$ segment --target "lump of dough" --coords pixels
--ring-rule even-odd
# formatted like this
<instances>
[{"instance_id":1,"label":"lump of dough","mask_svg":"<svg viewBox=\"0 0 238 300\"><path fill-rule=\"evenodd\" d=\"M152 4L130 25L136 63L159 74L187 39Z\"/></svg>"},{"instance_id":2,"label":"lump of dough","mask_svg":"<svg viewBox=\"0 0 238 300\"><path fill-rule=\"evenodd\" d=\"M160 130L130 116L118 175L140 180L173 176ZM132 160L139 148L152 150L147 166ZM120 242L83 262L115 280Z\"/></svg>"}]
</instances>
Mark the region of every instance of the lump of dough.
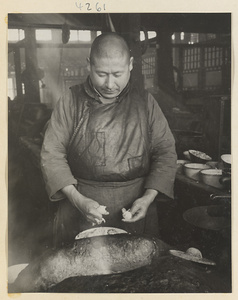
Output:
<instances>
[{"instance_id":1,"label":"lump of dough","mask_svg":"<svg viewBox=\"0 0 238 300\"><path fill-rule=\"evenodd\" d=\"M99 213L100 213L104 215L108 215L110 213L106 210L106 206L104 206L100 205L97 209Z\"/></svg>"},{"instance_id":2,"label":"lump of dough","mask_svg":"<svg viewBox=\"0 0 238 300\"><path fill-rule=\"evenodd\" d=\"M122 215L125 220L130 220L132 218L132 214L131 214L130 210L126 210L124 207L122 210Z\"/></svg>"}]
</instances>

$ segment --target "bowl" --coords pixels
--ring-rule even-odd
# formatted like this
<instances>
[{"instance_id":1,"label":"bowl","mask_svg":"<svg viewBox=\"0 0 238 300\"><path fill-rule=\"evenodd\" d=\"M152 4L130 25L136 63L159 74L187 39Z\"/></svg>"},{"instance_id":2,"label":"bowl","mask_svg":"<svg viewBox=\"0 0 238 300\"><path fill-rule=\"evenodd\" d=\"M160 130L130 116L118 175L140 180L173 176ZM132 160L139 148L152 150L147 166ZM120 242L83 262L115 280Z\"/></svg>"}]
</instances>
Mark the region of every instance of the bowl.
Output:
<instances>
[{"instance_id":1,"label":"bowl","mask_svg":"<svg viewBox=\"0 0 238 300\"><path fill-rule=\"evenodd\" d=\"M221 159L223 163L224 168L227 169L231 168L231 154L223 154L222 156L221 154Z\"/></svg>"},{"instance_id":2,"label":"bowl","mask_svg":"<svg viewBox=\"0 0 238 300\"><path fill-rule=\"evenodd\" d=\"M186 176L192 179L199 181L200 179L200 171L206 169L210 169L210 167L208 165L199 163L186 163L188 164L184 164L184 172Z\"/></svg>"},{"instance_id":3,"label":"bowl","mask_svg":"<svg viewBox=\"0 0 238 300\"><path fill-rule=\"evenodd\" d=\"M188 151L192 162L197 163L205 163L203 164L207 163L207 162L212 160L212 158L205 153L200 151L194 150L190 150Z\"/></svg>"},{"instance_id":4,"label":"bowl","mask_svg":"<svg viewBox=\"0 0 238 300\"><path fill-rule=\"evenodd\" d=\"M189 161L187 160L177 160L177 173L182 174L183 172L183 166L185 163L189 163Z\"/></svg>"},{"instance_id":5,"label":"bowl","mask_svg":"<svg viewBox=\"0 0 238 300\"><path fill-rule=\"evenodd\" d=\"M221 189L223 188L223 186L220 182L220 180L222 177L222 170L220 169L205 169L207 170L202 170L200 171L201 175L201 179L203 183L216 188Z\"/></svg>"}]
</instances>

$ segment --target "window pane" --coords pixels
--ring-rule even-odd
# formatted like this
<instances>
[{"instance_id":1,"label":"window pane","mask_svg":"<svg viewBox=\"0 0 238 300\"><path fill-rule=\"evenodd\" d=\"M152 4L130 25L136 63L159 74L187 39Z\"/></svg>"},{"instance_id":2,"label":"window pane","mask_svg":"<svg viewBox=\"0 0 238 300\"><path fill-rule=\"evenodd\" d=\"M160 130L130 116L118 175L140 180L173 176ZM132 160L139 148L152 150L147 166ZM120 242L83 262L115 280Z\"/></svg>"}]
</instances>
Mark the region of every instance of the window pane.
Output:
<instances>
[{"instance_id":1,"label":"window pane","mask_svg":"<svg viewBox=\"0 0 238 300\"><path fill-rule=\"evenodd\" d=\"M70 30L70 37L69 41L72 42L80 42L78 41L86 42L90 42L91 40L91 31L83 30Z\"/></svg>"},{"instance_id":2,"label":"window pane","mask_svg":"<svg viewBox=\"0 0 238 300\"><path fill-rule=\"evenodd\" d=\"M156 37L156 32L152 31L148 31L148 38L151 39Z\"/></svg>"},{"instance_id":3,"label":"window pane","mask_svg":"<svg viewBox=\"0 0 238 300\"><path fill-rule=\"evenodd\" d=\"M52 40L52 34L51 30L46 29L48 30L42 29L44 30L39 29L37 30L36 31L36 40L41 41L48 41Z\"/></svg>"},{"instance_id":4,"label":"window pane","mask_svg":"<svg viewBox=\"0 0 238 300\"><path fill-rule=\"evenodd\" d=\"M157 35L155 31L148 31L148 39L152 39L153 38L157 36L155 35ZM145 39L145 35L143 31L140 31L140 41L144 41Z\"/></svg>"},{"instance_id":5,"label":"window pane","mask_svg":"<svg viewBox=\"0 0 238 300\"><path fill-rule=\"evenodd\" d=\"M79 41L90 42L91 40L91 31L83 30L79 30L78 34L79 36Z\"/></svg>"},{"instance_id":6,"label":"window pane","mask_svg":"<svg viewBox=\"0 0 238 300\"><path fill-rule=\"evenodd\" d=\"M25 36L24 31L25 30L19 29L8 29L8 41L12 42L16 42L21 40L24 39Z\"/></svg>"},{"instance_id":7,"label":"window pane","mask_svg":"<svg viewBox=\"0 0 238 300\"><path fill-rule=\"evenodd\" d=\"M69 42L74 42L78 41L78 31L76 30L70 30L70 35Z\"/></svg>"},{"instance_id":8,"label":"window pane","mask_svg":"<svg viewBox=\"0 0 238 300\"><path fill-rule=\"evenodd\" d=\"M9 96L12 101L15 97L15 93L14 88L13 78L8 78L8 98Z\"/></svg>"}]
</instances>

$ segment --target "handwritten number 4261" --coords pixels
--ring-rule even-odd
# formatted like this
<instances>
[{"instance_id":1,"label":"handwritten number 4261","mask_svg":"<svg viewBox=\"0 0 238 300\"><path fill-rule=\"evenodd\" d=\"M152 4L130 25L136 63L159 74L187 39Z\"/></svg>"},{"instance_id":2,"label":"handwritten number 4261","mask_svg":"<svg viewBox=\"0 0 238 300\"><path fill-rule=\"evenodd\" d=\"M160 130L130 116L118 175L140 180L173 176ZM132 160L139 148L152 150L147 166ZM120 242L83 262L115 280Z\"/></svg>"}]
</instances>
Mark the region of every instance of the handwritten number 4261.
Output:
<instances>
[{"instance_id":1,"label":"handwritten number 4261","mask_svg":"<svg viewBox=\"0 0 238 300\"><path fill-rule=\"evenodd\" d=\"M104 10L106 10L106 6L104 3L101 7L98 1L95 6L96 11L99 12L102 10L106 11ZM86 9L87 11L91 11L92 10L92 6L91 3L85 3ZM76 7L80 9L81 10L82 10L84 6L81 4L83 3L75 2Z\"/></svg>"}]
</instances>

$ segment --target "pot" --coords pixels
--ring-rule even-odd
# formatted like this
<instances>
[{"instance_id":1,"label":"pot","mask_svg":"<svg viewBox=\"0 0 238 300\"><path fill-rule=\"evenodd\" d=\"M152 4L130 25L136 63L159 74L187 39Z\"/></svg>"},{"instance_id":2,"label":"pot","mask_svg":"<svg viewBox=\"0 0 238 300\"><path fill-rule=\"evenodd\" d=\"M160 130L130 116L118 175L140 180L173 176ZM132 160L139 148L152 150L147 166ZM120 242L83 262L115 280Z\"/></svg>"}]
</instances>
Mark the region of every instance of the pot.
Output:
<instances>
[{"instance_id":1,"label":"pot","mask_svg":"<svg viewBox=\"0 0 238 300\"><path fill-rule=\"evenodd\" d=\"M206 165L207 164L195 163L186 163L188 164L184 164L184 172L186 176L192 179L199 181L200 179L200 171L206 169L210 169L210 166Z\"/></svg>"},{"instance_id":2,"label":"pot","mask_svg":"<svg viewBox=\"0 0 238 300\"><path fill-rule=\"evenodd\" d=\"M201 175L201 179L203 183L216 188L221 189L223 188L223 186L220 182L220 180L222 177L222 170L220 169L208 169L206 170L202 170L200 171Z\"/></svg>"}]
</instances>

